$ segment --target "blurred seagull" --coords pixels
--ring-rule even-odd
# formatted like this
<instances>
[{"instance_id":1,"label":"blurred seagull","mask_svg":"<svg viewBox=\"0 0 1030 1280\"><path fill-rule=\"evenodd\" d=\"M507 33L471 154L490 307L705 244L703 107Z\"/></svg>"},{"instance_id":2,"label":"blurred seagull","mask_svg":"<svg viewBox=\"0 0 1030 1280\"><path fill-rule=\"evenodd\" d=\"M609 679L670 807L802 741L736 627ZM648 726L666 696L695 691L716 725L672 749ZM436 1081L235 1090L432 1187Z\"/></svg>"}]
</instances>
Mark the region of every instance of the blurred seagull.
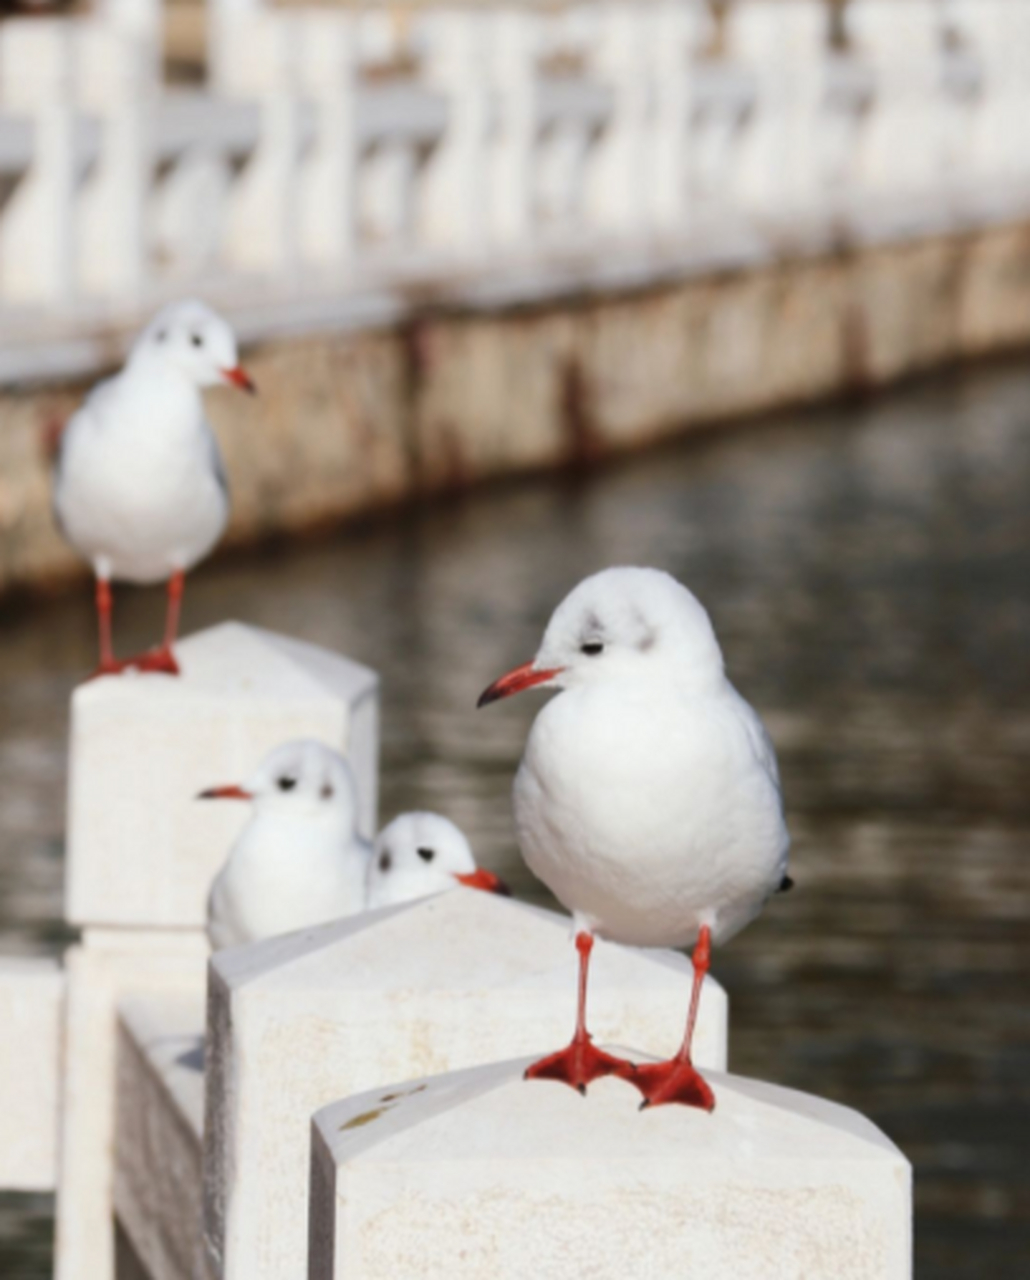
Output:
<instances>
[{"instance_id":1,"label":"blurred seagull","mask_svg":"<svg viewBox=\"0 0 1030 1280\"><path fill-rule=\"evenodd\" d=\"M381 831L375 842L374 851L368 870L365 906L369 909L399 904L453 888L460 884L505 895L511 893L497 875L477 867L468 840L459 828L445 817L429 812L410 812L399 815Z\"/></svg>"},{"instance_id":2,"label":"blurred seagull","mask_svg":"<svg viewBox=\"0 0 1030 1280\"><path fill-rule=\"evenodd\" d=\"M709 967L711 943L726 941L756 917L771 894L791 886L786 874L788 845L775 752L757 715L724 675L722 654L707 613L697 599L671 576L650 568L612 568L582 581L554 611L535 659L500 678L481 695L480 706L537 685L563 690L535 718L514 784L514 807L519 842L527 864L573 914L580 962L577 1030L569 1047L531 1066L526 1077L561 1080L581 1090L598 1077L615 1073L635 1083L648 1104L675 1102L712 1110L715 1096L691 1063L691 1044L703 979ZM649 947L693 945L694 979L684 1039L677 1056L664 1063L635 1066L596 1049L586 1028L585 1008L589 958L595 934L619 943Z\"/></svg>"},{"instance_id":3,"label":"blurred seagull","mask_svg":"<svg viewBox=\"0 0 1030 1280\"><path fill-rule=\"evenodd\" d=\"M316 741L302 740L282 745L269 754L245 784L214 787L199 794L201 799L237 799L253 802L253 813L212 885L208 903L208 935L213 949L221 949L330 921L362 910L370 848L356 833L356 789L349 765L339 754Z\"/></svg>"},{"instance_id":4,"label":"blurred seagull","mask_svg":"<svg viewBox=\"0 0 1030 1280\"><path fill-rule=\"evenodd\" d=\"M210 552L226 525L229 506L226 478L216 439L205 417L201 388L229 383L253 394L255 387L239 364L235 338L228 324L205 304L190 300L165 307L138 338L121 373L97 385L67 424L60 441L54 471L54 507L57 523L69 541L91 562L95 573L100 645L99 675L116 673L128 667L179 674L172 647L177 635L185 572ZM141 583L169 582L165 636L161 646L138 658L119 663L114 657L111 638L112 579Z\"/></svg>"}]
</instances>

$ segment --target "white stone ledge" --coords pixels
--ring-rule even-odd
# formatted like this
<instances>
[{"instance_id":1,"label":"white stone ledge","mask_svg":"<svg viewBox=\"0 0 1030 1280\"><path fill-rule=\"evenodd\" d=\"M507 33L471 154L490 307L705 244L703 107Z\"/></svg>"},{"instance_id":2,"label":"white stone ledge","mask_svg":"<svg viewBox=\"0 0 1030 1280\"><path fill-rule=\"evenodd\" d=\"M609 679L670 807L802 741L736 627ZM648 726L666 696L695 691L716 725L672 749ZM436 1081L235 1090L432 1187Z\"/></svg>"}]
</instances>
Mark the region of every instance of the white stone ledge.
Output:
<instances>
[{"instance_id":1,"label":"white stone ledge","mask_svg":"<svg viewBox=\"0 0 1030 1280\"><path fill-rule=\"evenodd\" d=\"M211 1273L227 1280L279 1280L298 1274L306 1243L308 1124L311 1113L335 1098L395 1079L462 1068L518 1054L556 1050L568 1042L574 1024L576 964L569 919L476 890L458 889L444 895L214 955L209 970L208 1051L205 1114L205 1236ZM670 952L647 952L599 942L592 958L588 1021L597 1038L631 1041L657 1053L672 1053L682 1036L693 970L684 956ZM695 1046L699 1064L721 1067L726 1061L727 1003L723 990L709 981L702 996Z\"/></svg>"},{"instance_id":2,"label":"white stone ledge","mask_svg":"<svg viewBox=\"0 0 1030 1280\"><path fill-rule=\"evenodd\" d=\"M183 673L180 678L129 675L85 683L72 696L66 917L83 925L203 928L210 885L248 815L247 806L198 803L197 794L208 787L240 781L255 769L267 751L291 739L309 737L331 744L349 757L358 787L358 826L368 838L375 832L378 754L378 677L370 669L322 649L239 623L226 623L182 640L176 647Z\"/></svg>"},{"instance_id":3,"label":"white stone ledge","mask_svg":"<svg viewBox=\"0 0 1030 1280\"><path fill-rule=\"evenodd\" d=\"M911 1170L905 1158L869 1120L839 1105L761 1082L709 1072L718 1103L713 1114L670 1105L641 1113L633 1086L610 1078L596 1083L585 1100L562 1084L521 1079L528 1058L372 1090L319 1110L312 1125L309 1280L440 1280L567 1280L574 1275L609 1280L908 1280L911 1275Z\"/></svg>"},{"instance_id":4,"label":"white stone ledge","mask_svg":"<svg viewBox=\"0 0 1030 1280\"><path fill-rule=\"evenodd\" d=\"M201 999L134 997L119 1006L114 1197L115 1214L150 1280L196 1280L201 1236L201 1165L203 1114L203 1049L204 1007Z\"/></svg>"},{"instance_id":5,"label":"white stone ledge","mask_svg":"<svg viewBox=\"0 0 1030 1280\"><path fill-rule=\"evenodd\" d=\"M57 961L8 958L0 960L0 1190L49 1191L55 1187L63 1012L66 980Z\"/></svg>"},{"instance_id":6,"label":"white stone ledge","mask_svg":"<svg viewBox=\"0 0 1030 1280\"><path fill-rule=\"evenodd\" d=\"M558 307L577 298L635 292L728 271L748 271L775 263L801 262L843 250L859 253L897 243L984 231L1030 220L1030 184L1013 183L951 188L919 200L854 202L846 213L815 214L778 224L772 219L759 228L731 215L706 228L702 218L693 237L678 244L650 235L631 245L616 239L583 247L583 240L541 242L531 254L508 253L501 263L414 254L377 269L373 253L365 254L366 264L327 286L325 274L298 272L291 286L270 286L266 279L208 274L204 295L225 312L246 345L318 335L382 329L396 325L428 306L483 313L532 306ZM59 317L7 308L0 310L0 386L31 386L96 377L120 363L139 328L157 306L175 293L156 289L141 306L82 303Z\"/></svg>"}]
</instances>

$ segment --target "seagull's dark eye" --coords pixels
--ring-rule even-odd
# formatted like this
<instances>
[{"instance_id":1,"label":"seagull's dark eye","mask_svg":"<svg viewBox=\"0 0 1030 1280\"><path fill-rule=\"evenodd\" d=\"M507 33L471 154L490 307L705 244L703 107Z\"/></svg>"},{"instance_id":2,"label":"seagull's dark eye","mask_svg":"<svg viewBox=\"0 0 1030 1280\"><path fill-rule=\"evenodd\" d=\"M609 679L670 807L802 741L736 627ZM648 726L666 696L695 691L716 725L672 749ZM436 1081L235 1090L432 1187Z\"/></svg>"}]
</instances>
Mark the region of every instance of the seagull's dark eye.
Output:
<instances>
[{"instance_id":1,"label":"seagull's dark eye","mask_svg":"<svg viewBox=\"0 0 1030 1280\"><path fill-rule=\"evenodd\" d=\"M428 863L434 859L435 855L435 850L427 847L419 847L417 850L419 857L424 861Z\"/></svg>"},{"instance_id":2,"label":"seagull's dark eye","mask_svg":"<svg viewBox=\"0 0 1030 1280\"><path fill-rule=\"evenodd\" d=\"M194 332L191 336L191 341L194 347L201 348L204 344L204 340L203 335Z\"/></svg>"},{"instance_id":3,"label":"seagull's dark eye","mask_svg":"<svg viewBox=\"0 0 1030 1280\"><path fill-rule=\"evenodd\" d=\"M604 647L603 643L596 641L584 643L581 647L581 651L584 655L592 657L600 655L603 651Z\"/></svg>"},{"instance_id":4,"label":"seagull's dark eye","mask_svg":"<svg viewBox=\"0 0 1030 1280\"><path fill-rule=\"evenodd\" d=\"M282 775L277 781L277 785L281 791L286 792L293 790L297 784L297 779L288 775Z\"/></svg>"},{"instance_id":5,"label":"seagull's dark eye","mask_svg":"<svg viewBox=\"0 0 1030 1280\"><path fill-rule=\"evenodd\" d=\"M392 858L389 850L384 850L380 855L378 861L379 870L384 873L390 871L392 864Z\"/></svg>"}]
</instances>

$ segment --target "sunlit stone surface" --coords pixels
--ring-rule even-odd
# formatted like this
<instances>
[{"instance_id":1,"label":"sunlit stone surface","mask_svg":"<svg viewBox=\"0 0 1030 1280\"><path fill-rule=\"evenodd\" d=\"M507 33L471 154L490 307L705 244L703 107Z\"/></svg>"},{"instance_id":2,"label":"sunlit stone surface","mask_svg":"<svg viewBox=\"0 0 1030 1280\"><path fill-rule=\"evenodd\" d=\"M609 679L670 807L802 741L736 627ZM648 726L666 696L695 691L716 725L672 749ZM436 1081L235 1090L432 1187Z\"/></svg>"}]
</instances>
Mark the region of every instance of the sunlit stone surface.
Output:
<instances>
[{"instance_id":1,"label":"sunlit stone surface","mask_svg":"<svg viewBox=\"0 0 1030 1280\"><path fill-rule=\"evenodd\" d=\"M237 623L226 623L183 640L175 649L182 668L182 677L128 674L82 684L73 695L68 835L67 917L78 924L202 927L209 885L248 814L245 805L199 803L195 797L205 787L242 781L272 748L292 738L314 737L338 748L350 759L359 788L359 829L368 837L375 831L378 753L378 682L374 671L317 647Z\"/></svg>"},{"instance_id":2,"label":"sunlit stone surface","mask_svg":"<svg viewBox=\"0 0 1030 1280\"><path fill-rule=\"evenodd\" d=\"M374 1090L329 1106L315 1116L312 1138L309 1280L367 1280L390 1275L412 1280L540 1280L653 1278L657 1280L907 1280L911 1275L911 1189L909 1162L874 1125L856 1112L814 1097L736 1076L711 1075L718 1103L713 1114L671 1105L640 1113L635 1089L611 1078L594 1085L585 1101L563 1085L522 1080L522 1059Z\"/></svg>"},{"instance_id":3,"label":"sunlit stone surface","mask_svg":"<svg viewBox=\"0 0 1030 1280\"><path fill-rule=\"evenodd\" d=\"M0 1188L11 1190L50 1190L54 1187L59 1089L59 1051L64 994L64 977L57 963L48 960L0 959Z\"/></svg>"},{"instance_id":4,"label":"sunlit stone surface","mask_svg":"<svg viewBox=\"0 0 1030 1280\"><path fill-rule=\"evenodd\" d=\"M214 955L210 965L204 1153L205 1236L211 1273L232 1280L280 1280L297 1275L306 1244L308 1121L313 1111L342 1096L398 1079L457 1069L522 1054L542 1054L568 1043L574 1022L576 960L567 918L479 891L460 889L430 899ZM690 986L691 965L677 953L640 951L599 943L592 960L589 1019L597 1039L625 1041L662 1055L673 1051L681 1038ZM695 1045L699 1065L721 1067L726 1061L727 1002L721 987L709 981L703 996Z\"/></svg>"}]
</instances>

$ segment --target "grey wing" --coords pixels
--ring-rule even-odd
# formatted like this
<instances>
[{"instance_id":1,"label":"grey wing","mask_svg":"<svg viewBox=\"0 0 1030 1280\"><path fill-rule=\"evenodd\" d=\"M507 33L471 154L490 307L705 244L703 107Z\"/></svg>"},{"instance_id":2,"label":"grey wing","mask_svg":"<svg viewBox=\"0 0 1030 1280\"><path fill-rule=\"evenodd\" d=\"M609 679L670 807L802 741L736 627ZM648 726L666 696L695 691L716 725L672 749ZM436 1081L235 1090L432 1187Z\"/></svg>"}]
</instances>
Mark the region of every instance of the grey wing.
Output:
<instances>
[{"instance_id":1,"label":"grey wing","mask_svg":"<svg viewBox=\"0 0 1030 1280\"><path fill-rule=\"evenodd\" d=\"M207 432L210 462L217 482L227 501L230 494L228 478L218 441L213 431L208 425Z\"/></svg>"}]
</instances>

